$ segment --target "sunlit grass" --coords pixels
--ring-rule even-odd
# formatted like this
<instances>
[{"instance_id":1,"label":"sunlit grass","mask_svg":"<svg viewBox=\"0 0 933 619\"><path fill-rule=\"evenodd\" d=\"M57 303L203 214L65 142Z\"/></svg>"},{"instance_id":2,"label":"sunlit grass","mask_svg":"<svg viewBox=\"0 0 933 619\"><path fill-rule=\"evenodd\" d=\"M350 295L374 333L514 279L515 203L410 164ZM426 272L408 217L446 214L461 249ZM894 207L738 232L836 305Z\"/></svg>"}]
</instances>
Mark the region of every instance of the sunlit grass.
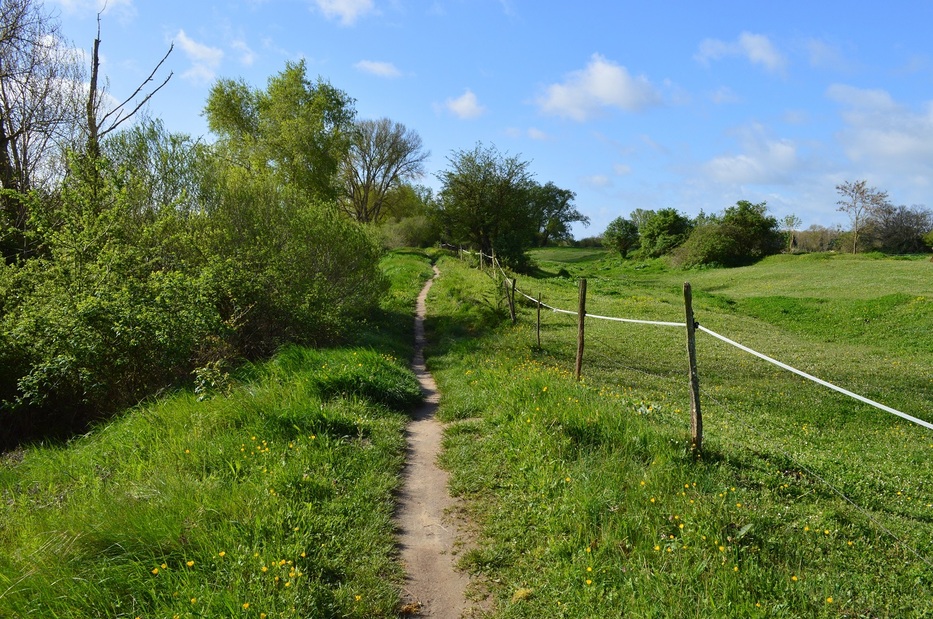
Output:
<instances>
[{"instance_id":1,"label":"sunlit grass","mask_svg":"<svg viewBox=\"0 0 933 619\"><path fill-rule=\"evenodd\" d=\"M541 350L535 347L533 308L523 304L516 327L500 312L487 311L484 323L500 322L491 332L438 346L429 360L443 391L442 415L462 419L448 431L446 462L453 472L453 488L467 499L484 535L480 547L465 558L466 565L492 578L502 616L805 617L929 617L933 552L933 440L927 431L790 375L708 337L698 340L706 429L706 453L698 463L690 455L684 330L588 321L583 383L572 380L576 318L545 312ZM721 291L697 295L695 304L700 323L805 370L922 417L933 411L933 320L927 305L916 307L917 334L879 328L871 341L840 330L833 312L805 327L761 319L741 304L755 297L741 281L761 267L776 276L799 263L779 259L748 270L716 272L708 277L736 277L733 288L746 290L736 297ZM616 316L682 321L681 282L707 274L670 271L655 261L639 269L601 259L538 263L546 275L565 268L590 279L589 312ZM448 259L429 305L436 341L443 343L458 315L471 322L495 285L489 278ZM576 280L570 277L520 278L518 286L561 308L576 308ZM880 296L902 294L914 298L926 295L921 262L869 261L913 268L914 278L891 278L889 288L878 287L876 271L865 272ZM821 277L858 280L859 260L839 260L839 272ZM847 305L842 289L833 287L825 302L841 312ZM780 295L794 298L796 290L785 286Z\"/></svg>"},{"instance_id":2,"label":"sunlit grass","mask_svg":"<svg viewBox=\"0 0 933 619\"><path fill-rule=\"evenodd\" d=\"M33 447L4 455L0 465L0 617L144 617L395 617L403 577L397 560L392 513L404 457L406 412L421 396L417 382L396 354L408 355L411 315L405 316L430 268L425 256L393 254L385 262L394 289L383 311L405 317L406 329L390 323L375 340L383 346L329 350L285 348L269 362L244 369L237 380L203 400L183 392L139 407L67 445Z\"/></svg>"}]
</instances>

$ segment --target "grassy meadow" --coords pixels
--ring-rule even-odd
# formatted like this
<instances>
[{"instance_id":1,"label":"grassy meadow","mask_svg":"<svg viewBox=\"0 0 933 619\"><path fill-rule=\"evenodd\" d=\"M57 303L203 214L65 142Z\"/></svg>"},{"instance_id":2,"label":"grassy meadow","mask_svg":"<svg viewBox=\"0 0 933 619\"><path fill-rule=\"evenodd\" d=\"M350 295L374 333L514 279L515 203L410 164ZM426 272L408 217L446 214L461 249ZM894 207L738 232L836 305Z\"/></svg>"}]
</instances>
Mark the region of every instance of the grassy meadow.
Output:
<instances>
[{"instance_id":1,"label":"grassy meadow","mask_svg":"<svg viewBox=\"0 0 933 619\"><path fill-rule=\"evenodd\" d=\"M699 332L697 344L705 429L704 456L696 462L690 453L684 329L588 320L582 382L573 380L577 318L543 311L540 349L536 345L534 307L521 302L518 323L513 326L492 278L450 257L439 262L443 274L429 296L429 363L443 394L441 414L451 422L444 461L452 472L452 489L466 499L482 533L479 546L463 557L464 566L487 577L502 617L933 617L933 436L930 431L806 381ZM672 271L661 261L622 261L595 250L551 249L533 252L538 269L532 277L518 276L518 288L552 306L575 310L578 277L587 277L589 314L684 322L682 282L691 281L696 319L708 328L823 379L923 419L933 422L933 266L927 259L899 260L860 256L777 256L741 270Z\"/></svg>"},{"instance_id":2,"label":"grassy meadow","mask_svg":"<svg viewBox=\"0 0 933 619\"><path fill-rule=\"evenodd\" d=\"M422 397L417 382L406 368L411 349L411 319L415 297L432 270L424 254L394 253L382 261L394 287L357 345L329 351L287 347L266 363L245 368L233 376L208 376L212 391L197 393L185 391L132 409L111 422L65 444L28 447L3 455L0 467L0 617L80 618L307 617L396 617L402 574L397 562L392 514L405 450L403 430L409 408Z\"/></svg>"}]
</instances>

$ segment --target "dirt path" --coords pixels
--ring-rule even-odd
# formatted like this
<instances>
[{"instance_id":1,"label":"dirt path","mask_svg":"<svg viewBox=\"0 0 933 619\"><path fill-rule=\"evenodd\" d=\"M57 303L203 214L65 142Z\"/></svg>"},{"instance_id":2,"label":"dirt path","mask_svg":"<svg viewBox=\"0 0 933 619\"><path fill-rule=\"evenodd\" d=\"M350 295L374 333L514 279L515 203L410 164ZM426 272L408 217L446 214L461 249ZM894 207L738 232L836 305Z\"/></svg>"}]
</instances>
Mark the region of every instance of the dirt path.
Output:
<instances>
[{"instance_id":1,"label":"dirt path","mask_svg":"<svg viewBox=\"0 0 933 619\"><path fill-rule=\"evenodd\" d=\"M455 504L447 491L448 473L435 465L441 446L443 427L434 417L440 400L435 381L425 367L423 350L425 343L424 327L425 303L433 278L425 286L418 297L415 324L415 355L411 365L425 394L425 401L414 413L408 428L408 456L396 519L402 561L407 573L404 595L407 611L418 616L457 619L465 615L471 606L464 599L469 576L455 569L456 558L452 552L459 531L446 512ZM435 265L435 278L440 274Z\"/></svg>"}]
</instances>

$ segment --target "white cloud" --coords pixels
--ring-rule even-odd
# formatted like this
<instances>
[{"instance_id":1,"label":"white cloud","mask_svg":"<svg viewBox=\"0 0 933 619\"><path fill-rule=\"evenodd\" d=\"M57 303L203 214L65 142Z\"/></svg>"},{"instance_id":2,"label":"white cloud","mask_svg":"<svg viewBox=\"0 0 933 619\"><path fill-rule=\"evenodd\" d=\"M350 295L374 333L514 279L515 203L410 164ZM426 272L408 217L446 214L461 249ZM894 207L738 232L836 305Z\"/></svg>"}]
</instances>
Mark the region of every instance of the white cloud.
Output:
<instances>
[{"instance_id":1,"label":"white cloud","mask_svg":"<svg viewBox=\"0 0 933 619\"><path fill-rule=\"evenodd\" d=\"M543 131L533 127L532 127L527 130L528 137L534 140L544 141L549 139L549 136Z\"/></svg>"},{"instance_id":2,"label":"white cloud","mask_svg":"<svg viewBox=\"0 0 933 619\"><path fill-rule=\"evenodd\" d=\"M631 174L632 169L629 165L625 164L618 163L613 165L613 170L615 174L621 176L625 176Z\"/></svg>"},{"instance_id":3,"label":"white cloud","mask_svg":"<svg viewBox=\"0 0 933 619\"><path fill-rule=\"evenodd\" d=\"M467 89L462 96L452 99L447 99L444 106L449 111L459 118L464 119L470 119L478 117L486 111L486 108L479 104L477 97L471 90Z\"/></svg>"},{"instance_id":4,"label":"white cloud","mask_svg":"<svg viewBox=\"0 0 933 619\"><path fill-rule=\"evenodd\" d=\"M805 42L805 47L811 67L839 70L847 70L848 64L839 48L819 39L810 39Z\"/></svg>"},{"instance_id":5,"label":"white cloud","mask_svg":"<svg viewBox=\"0 0 933 619\"><path fill-rule=\"evenodd\" d=\"M846 127L837 136L847 156L867 169L885 171L901 176L933 176L933 101L926 102L919 111L900 105L884 90L865 90L835 83L827 89L827 96L845 107L841 115Z\"/></svg>"},{"instance_id":6,"label":"white cloud","mask_svg":"<svg viewBox=\"0 0 933 619\"><path fill-rule=\"evenodd\" d=\"M328 19L338 18L341 24L345 26L354 24L358 18L373 11L374 7L374 0L314 0L315 4Z\"/></svg>"},{"instance_id":7,"label":"white cloud","mask_svg":"<svg viewBox=\"0 0 933 619\"><path fill-rule=\"evenodd\" d=\"M582 179L584 184L592 188L601 189L609 187L612 185L611 179L607 176L598 174L585 177Z\"/></svg>"},{"instance_id":8,"label":"white cloud","mask_svg":"<svg viewBox=\"0 0 933 619\"><path fill-rule=\"evenodd\" d=\"M694 58L704 66L708 66L712 60L718 60L728 56L742 56L753 64L761 65L770 72L780 73L785 69L787 62L785 57L777 49L765 35L742 32L736 41L728 42L716 39L705 39L700 44L699 49Z\"/></svg>"},{"instance_id":9,"label":"white cloud","mask_svg":"<svg viewBox=\"0 0 933 619\"><path fill-rule=\"evenodd\" d=\"M223 58L224 52L220 49L211 47L195 41L188 37L184 30L180 30L176 36L176 42L191 62L193 66L181 75L186 79L196 83L206 83L211 81L215 78L216 72Z\"/></svg>"},{"instance_id":10,"label":"white cloud","mask_svg":"<svg viewBox=\"0 0 933 619\"><path fill-rule=\"evenodd\" d=\"M733 91L728 87L724 86L710 94L710 100L714 103L718 105L738 103L741 102L741 98Z\"/></svg>"},{"instance_id":11,"label":"white cloud","mask_svg":"<svg viewBox=\"0 0 933 619\"><path fill-rule=\"evenodd\" d=\"M704 173L714 180L725 183L741 185L750 184L785 184L791 182L794 173L800 166L796 145L792 141L784 139L775 140L766 138L764 128L759 125L754 125L740 132L740 141L744 152L734 155L725 155L713 158L704 167Z\"/></svg>"},{"instance_id":12,"label":"white cloud","mask_svg":"<svg viewBox=\"0 0 933 619\"><path fill-rule=\"evenodd\" d=\"M392 78L399 77L402 73L392 63L366 60L361 60L354 65L358 70L381 77Z\"/></svg>"},{"instance_id":13,"label":"white cloud","mask_svg":"<svg viewBox=\"0 0 933 619\"><path fill-rule=\"evenodd\" d=\"M240 52L240 63L248 67L253 65L255 61L256 55L246 42L241 40L234 40L231 44L232 48Z\"/></svg>"},{"instance_id":14,"label":"white cloud","mask_svg":"<svg viewBox=\"0 0 933 619\"><path fill-rule=\"evenodd\" d=\"M586 68L569 73L564 82L548 86L544 95L538 98L537 102L542 112L581 121L593 118L606 108L616 108L628 111L638 111L660 103L661 97L653 85L643 76L633 77L625 67L608 60L599 54L594 54Z\"/></svg>"}]
</instances>

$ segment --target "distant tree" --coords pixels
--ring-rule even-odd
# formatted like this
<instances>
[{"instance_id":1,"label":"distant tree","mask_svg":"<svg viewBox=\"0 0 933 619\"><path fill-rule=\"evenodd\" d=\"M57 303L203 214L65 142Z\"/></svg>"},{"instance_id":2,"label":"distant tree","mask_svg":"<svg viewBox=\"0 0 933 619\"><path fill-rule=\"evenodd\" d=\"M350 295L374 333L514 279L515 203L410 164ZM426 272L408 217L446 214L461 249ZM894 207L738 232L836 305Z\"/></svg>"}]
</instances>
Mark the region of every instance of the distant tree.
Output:
<instances>
[{"instance_id":1,"label":"distant tree","mask_svg":"<svg viewBox=\"0 0 933 619\"><path fill-rule=\"evenodd\" d=\"M606 230L603 235L603 244L619 252L622 258L626 258L629 251L633 249L637 246L639 240L638 227L632 220L619 217L609 223Z\"/></svg>"},{"instance_id":2,"label":"distant tree","mask_svg":"<svg viewBox=\"0 0 933 619\"><path fill-rule=\"evenodd\" d=\"M921 205L914 205L910 207L903 205L897 206L887 205L874 212L871 218L873 237L879 249L885 252L896 254L917 253L925 251L926 245L923 239L924 235L933 230L933 212Z\"/></svg>"},{"instance_id":3,"label":"distant tree","mask_svg":"<svg viewBox=\"0 0 933 619\"><path fill-rule=\"evenodd\" d=\"M403 182L419 178L424 172L424 163L430 153L423 150L421 137L415 131L386 118L376 120L358 120L349 134L349 147L344 158L342 174L344 179L345 193L341 201L342 208L352 217L362 223L379 222L383 217L388 195Z\"/></svg>"},{"instance_id":4,"label":"distant tree","mask_svg":"<svg viewBox=\"0 0 933 619\"><path fill-rule=\"evenodd\" d=\"M640 251L645 255L651 257L657 257L668 253L683 243L689 235L692 228L691 220L673 208L665 208L656 212L644 221L639 227L639 234L641 247Z\"/></svg>"},{"instance_id":5,"label":"distant tree","mask_svg":"<svg viewBox=\"0 0 933 619\"><path fill-rule=\"evenodd\" d=\"M716 265L729 267L750 264L770 254L777 253L783 245L778 229L778 221L767 214L766 202L756 204L743 200L724 210L723 216L703 218L705 222L694 229L687 240L676 252L675 257L677 262L686 267L702 265Z\"/></svg>"},{"instance_id":6,"label":"distant tree","mask_svg":"<svg viewBox=\"0 0 933 619\"><path fill-rule=\"evenodd\" d=\"M0 5L0 189L5 190L0 196L0 234L6 233L0 242L0 249L7 260L27 256L30 251L26 233L28 214L22 195L61 176L64 171L59 154L71 141L80 125L83 72L76 55L68 50L53 16L45 12L41 2L30 0L1 0Z\"/></svg>"},{"instance_id":7,"label":"distant tree","mask_svg":"<svg viewBox=\"0 0 933 619\"><path fill-rule=\"evenodd\" d=\"M472 246L488 254L495 250L498 257L515 268L521 268L526 264L525 251L533 245L538 222L530 206L530 194L535 184L528 169L529 163L516 156L508 156L499 152L494 146L486 147L479 143L471 150L453 151L448 158L449 168L436 175L441 183L437 214L443 233L450 242Z\"/></svg>"},{"instance_id":8,"label":"distant tree","mask_svg":"<svg viewBox=\"0 0 933 619\"><path fill-rule=\"evenodd\" d=\"M575 192L557 187L554 183L550 181L543 185L535 183L532 188L530 194L531 205L537 222L537 229L538 245L542 247L553 241L567 241L572 239L570 224L577 222L581 223L585 226L589 226L589 218L578 211L573 204Z\"/></svg>"},{"instance_id":9,"label":"distant tree","mask_svg":"<svg viewBox=\"0 0 933 619\"><path fill-rule=\"evenodd\" d=\"M782 228L786 234L787 238L787 251L791 252L796 244L796 231L802 224L802 220L794 214L790 214L781 219Z\"/></svg>"},{"instance_id":10,"label":"distant tree","mask_svg":"<svg viewBox=\"0 0 933 619\"><path fill-rule=\"evenodd\" d=\"M842 233L839 228L828 228L815 224L797 233L797 244L798 250L806 252L824 252L832 250L835 248Z\"/></svg>"},{"instance_id":11,"label":"distant tree","mask_svg":"<svg viewBox=\"0 0 933 619\"><path fill-rule=\"evenodd\" d=\"M889 206L887 192L879 190L873 187L869 188L865 180L851 182L847 181L835 187L842 198L838 202L838 211L847 213L852 224L852 253L857 253L859 240L865 226L874 214L880 210Z\"/></svg>"},{"instance_id":12,"label":"distant tree","mask_svg":"<svg viewBox=\"0 0 933 619\"><path fill-rule=\"evenodd\" d=\"M656 214L655 211L637 208L631 212L628 219L631 221L640 229L642 225Z\"/></svg>"}]
</instances>

